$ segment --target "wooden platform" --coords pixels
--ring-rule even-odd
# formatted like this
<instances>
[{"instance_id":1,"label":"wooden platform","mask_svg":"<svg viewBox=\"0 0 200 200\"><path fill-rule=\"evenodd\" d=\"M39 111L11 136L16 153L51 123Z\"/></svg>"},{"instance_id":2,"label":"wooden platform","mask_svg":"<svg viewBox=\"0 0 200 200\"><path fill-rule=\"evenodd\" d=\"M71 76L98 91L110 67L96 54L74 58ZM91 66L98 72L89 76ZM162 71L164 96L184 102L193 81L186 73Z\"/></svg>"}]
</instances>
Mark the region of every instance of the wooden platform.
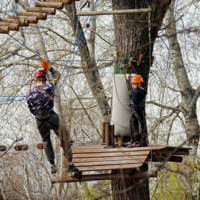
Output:
<instances>
[{"instance_id":1,"label":"wooden platform","mask_svg":"<svg viewBox=\"0 0 200 200\"><path fill-rule=\"evenodd\" d=\"M73 161L80 171L97 171L102 170L123 169L136 168L142 166L145 161L150 159L150 153L152 150L153 161L161 162L167 160L169 161L177 159L180 163L180 157L176 157L173 155L188 155L189 153L188 148L166 147L167 146L147 147L140 147L130 148L124 147L106 148L102 145L93 145L89 146L76 146L72 147L73 157ZM167 159L168 154L171 156Z\"/></svg>"},{"instance_id":2,"label":"wooden platform","mask_svg":"<svg viewBox=\"0 0 200 200\"><path fill-rule=\"evenodd\" d=\"M147 147L137 147L131 148L123 147L107 148L103 145L93 145L89 146L76 146L72 147L73 157L73 161L75 165L81 172L88 171L99 171L119 169L123 169L138 168L142 166L143 164L148 162L152 159L153 162L169 162L167 161L175 162L182 162L182 156L176 156L179 155L189 155L189 148L169 147L165 146ZM72 176L64 177L60 178L55 176L52 180L52 183L59 182L68 182L83 181L87 181L94 180L93 174L86 178L84 174L80 180ZM109 174L107 176L103 176L100 174L94 176L97 176L95 180L109 180L119 178L119 177ZM155 173L148 172L148 177L155 177ZM145 174L140 174L142 178Z\"/></svg>"}]
</instances>

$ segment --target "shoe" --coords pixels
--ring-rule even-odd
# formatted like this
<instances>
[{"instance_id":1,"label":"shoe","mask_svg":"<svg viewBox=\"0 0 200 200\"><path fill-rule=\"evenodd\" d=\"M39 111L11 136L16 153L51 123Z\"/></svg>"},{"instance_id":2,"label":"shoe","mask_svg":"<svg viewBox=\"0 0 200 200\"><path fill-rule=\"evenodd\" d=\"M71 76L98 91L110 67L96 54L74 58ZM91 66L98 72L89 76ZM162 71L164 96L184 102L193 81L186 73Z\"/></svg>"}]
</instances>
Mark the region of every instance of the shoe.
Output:
<instances>
[{"instance_id":1,"label":"shoe","mask_svg":"<svg viewBox=\"0 0 200 200\"><path fill-rule=\"evenodd\" d=\"M74 165L73 163L72 165L68 165L67 169L66 167L66 172L78 172L79 171Z\"/></svg>"},{"instance_id":2,"label":"shoe","mask_svg":"<svg viewBox=\"0 0 200 200\"><path fill-rule=\"evenodd\" d=\"M55 164L51 166L51 174L55 174L56 172L56 165Z\"/></svg>"},{"instance_id":3,"label":"shoe","mask_svg":"<svg viewBox=\"0 0 200 200\"><path fill-rule=\"evenodd\" d=\"M139 147L140 145L141 144L137 141L133 143L130 143L126 146L129 148L135 147Z\"/></svg>"},{"instance_id":4,"label":"shoe","mask_svg":"<svg viewBox=\"0 0 200 200\"><path fill-rule=\"evenodd\" d=\"M137 141L135 142L134 142L132 146L135 147L139 147L140 145L141 144Z\"/></svg>"},{"instance_id":5,"label":"shoe","mask_svg":"<svg viewBox=\"0 0 200 200\"><path fill-rule=\"evenodd\" d=\"M131 141L127 143L126 143L128 148L132 147L133 142L132 138Z\"/></svg>"}]
</instances>

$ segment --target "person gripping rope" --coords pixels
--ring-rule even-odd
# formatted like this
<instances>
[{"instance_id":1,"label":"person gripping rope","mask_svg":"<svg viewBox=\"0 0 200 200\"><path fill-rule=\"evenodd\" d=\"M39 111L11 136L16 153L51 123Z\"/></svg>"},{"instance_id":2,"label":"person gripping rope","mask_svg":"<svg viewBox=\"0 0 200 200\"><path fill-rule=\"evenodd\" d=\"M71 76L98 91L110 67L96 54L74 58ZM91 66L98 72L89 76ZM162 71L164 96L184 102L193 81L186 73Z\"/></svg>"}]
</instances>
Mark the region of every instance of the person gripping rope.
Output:
<instances>
[{"instance_id":1,"label":"person gripping rope","mask_svg":"<svg viewBox=\"0 0 200 200\"><path fill-rule=\"evenodd\" d=\"M60 74L57 70L49 66L47 61L44 59L40 62L43 68L39 68L35 70L33 79L36 85L36 86L27 92L26 99L30 112L35 116L36 120L36 124L43 141L43 147L47 158L51 165L51 172L52 174L56 173L56 166L54 161L55 157L53 148L50 137L50 130L53 130L54 132L59 138L61 142L68 165L66 171L69 172L77 172L78 170L72 162L72 154L70 142L68 142L69 146L67 148L64 139L67 138L67 133L63 130L59 132L59 118L58 114L53 111L54 105L54 92L58 82ZM47 84L45 84L46 80L46 69L52 74L52 80Z\"/></svg>"},{"instance_id":2,"label":"person gripping rope","mask_svg":"<svg viewBox=\"0 0 200 200\"><path fill-rule=\"evenodd\" d=\"M139 147L140 145L140 141L143 125L143 119L144 111L143 107L142 102L145 98L146 94L146 92L141 86L142 81L143 83L143 77L142 79L141 75L134 75L131 80L131 85L129 81L131 93L131 102L129 105L129 106L131 109L131 117L130 121L131 133L131 142L129 142L127 146L128 148L135 147Z\"/></svg>"}]
</instances>

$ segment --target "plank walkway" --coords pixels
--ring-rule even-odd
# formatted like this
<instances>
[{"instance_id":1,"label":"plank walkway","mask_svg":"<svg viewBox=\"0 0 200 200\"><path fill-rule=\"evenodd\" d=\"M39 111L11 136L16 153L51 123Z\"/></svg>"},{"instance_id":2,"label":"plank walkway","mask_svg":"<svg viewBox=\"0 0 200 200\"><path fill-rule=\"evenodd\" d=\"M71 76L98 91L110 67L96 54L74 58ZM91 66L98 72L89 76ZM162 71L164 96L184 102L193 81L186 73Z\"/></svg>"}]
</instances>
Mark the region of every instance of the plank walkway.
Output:
<instances>
[{"instance_id":1,"label":"plank walkway","mask_svg":"<svg viewBox=\"0 0 200 200\"><path fill-rule=\"evenodd\" d=\"M106 148L102 145L90 145L86 146L76 146L72 147L73 161L80 171L110 170L115 169L124 169L141 167L145 161L149 161L151 153L152 151L153 161L161 162L166 160L168 161L181 162L183 158L174 155L189 155L189 149L187 148L168 147L164 146L148 147L138 147L132 148L122 147L110 148Z\"/></svg>"},{"instance_id":2,"label":"plank walkway","mask_svg":"<svg viewBox=\"0 0 200 200\"><path fill-rule=\"evenodd\" d=\"M145 147L139 147L131 148L123 147L107 148L103 145L88 145L84 146L73 146L72 149L73 157L73 161L75 165L81 172L90 171L101 171L119 169L129 169L138 168L152 160L154 162L165 162L169 161L174 162L182 162L183 159L182 156L176 156L179 155L189 155L189 148L169 147L165 146ZM158 173L149 171L140 171L131 175L123 174L97 174L83 175L79 178L73 176L55 177L52 178L51 181L53 183L76 182L89 181L110 180L124 178L128 179L145 178L156 177Z\"/></svg>"}]
</instances>

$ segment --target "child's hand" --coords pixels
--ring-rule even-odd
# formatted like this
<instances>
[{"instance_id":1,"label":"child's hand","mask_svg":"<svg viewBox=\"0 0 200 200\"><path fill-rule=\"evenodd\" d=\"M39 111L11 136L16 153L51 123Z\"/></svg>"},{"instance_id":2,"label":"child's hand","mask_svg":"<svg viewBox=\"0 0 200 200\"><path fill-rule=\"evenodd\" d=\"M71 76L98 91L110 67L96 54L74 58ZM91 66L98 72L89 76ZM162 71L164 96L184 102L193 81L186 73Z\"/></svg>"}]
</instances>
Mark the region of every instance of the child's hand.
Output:
<instances>
[{"instance_id":1,"label":"child's hand","mask_svg":"<svg viewBox=\"0 0 200 200\"><path fill-rule=\"evenodd\" d=\"M127 81L128 80L130 79L130 74L126 74Z\"/></svg>"},{"instance_id":2,"label":"child's hand","mask_svg":"<svg viewBox=\"0 0 200 200\"><path fill-rule=\"evenodd\" d=\"M40 63L44 69L48 69L49 67L49 66L48 62L44 59L40 61Z\"/></svg>"}]
</instances>

